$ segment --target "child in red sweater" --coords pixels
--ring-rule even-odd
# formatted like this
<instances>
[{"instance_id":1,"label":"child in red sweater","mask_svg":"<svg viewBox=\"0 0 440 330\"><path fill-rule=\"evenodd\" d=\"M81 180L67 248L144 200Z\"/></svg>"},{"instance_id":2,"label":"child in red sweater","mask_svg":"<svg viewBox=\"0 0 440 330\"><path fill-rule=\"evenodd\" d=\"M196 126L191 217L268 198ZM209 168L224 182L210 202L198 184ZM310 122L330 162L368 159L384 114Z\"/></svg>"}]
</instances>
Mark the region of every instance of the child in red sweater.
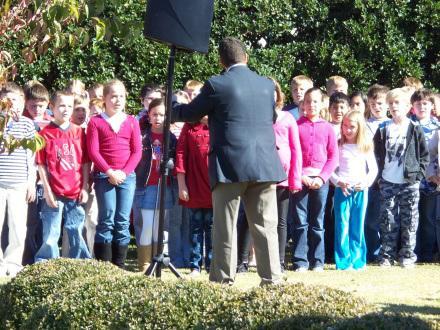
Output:
<instances>
[{"instance_id":1,"label":"child in red sweater","mask_svg":"<svg viewBox=\"0 0 440 330\"><path fill-rule=\"evenodd\" d=\"M129 241L130 243L129 220L134 195L136 180L134 170L141 157L141 144L139 124L134 117L128 115L124 112L126 101L126 90L122 82L118 80L113 80L104 85L104 95L105 111L91 118L87 130L87 143L90 157L94 164L94 175L95 191L98 204L98 223L96 230L94 249L95 256L98 260L111 261L120 268L124 267Z\"/></svg>"},{"instance_id":2,"label":"child in red sweater","mask_svg":"<svg viewBox=\"0 0 440 330\"><path fill-rule=\"evenodd\" d=\"M190 266L192 271L192 275L199 275L203 260L203 242L205 242L205 269L209 272L210 263L212 258L212 246L211 235L213 219L211 192L209 184L208 167L209 137L209 133L207 115L199 123L193 124L186 123L183 128L178 141L176 151L176 168L179 191L180 203L189 208L190 218L190 233L192 248L191 246Z\"/></svg>"}]
</instances>

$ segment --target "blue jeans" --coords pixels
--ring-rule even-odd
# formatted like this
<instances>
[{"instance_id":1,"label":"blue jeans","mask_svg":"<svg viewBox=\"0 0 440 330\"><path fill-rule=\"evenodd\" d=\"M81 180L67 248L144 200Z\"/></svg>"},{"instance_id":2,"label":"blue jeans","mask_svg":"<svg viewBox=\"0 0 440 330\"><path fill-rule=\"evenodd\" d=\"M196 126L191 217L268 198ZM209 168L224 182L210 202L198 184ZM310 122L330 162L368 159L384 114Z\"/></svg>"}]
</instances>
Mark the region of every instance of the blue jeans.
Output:
<instances>
[{"instance_id":1,"label":"blue jeans","mask_svg":"<svg viewBox=\"0 0 440 330\"><path fill-rule=\"evenodd\" d=\"M295 268L299 268L318 267L323 267L325 255L324 240L324 229L323 224L325 207L329 186L328 181L320 189L314 190L307 187L303 186L301 191L294 194L292 198L293 204L293 218L294 222L293 227L293 263Z\"/></svg>"},{"instance_id":2,"label":"blue jeans","mask_svg":"<svg viewBox=\"0 0 440 330\"><path fill-rule=\"evenodd\" d=\"M417 232L416 245L415 253L417 254L417 260L420 262L433 262L435 254L438 251L437 246L437 228L436 224L437 220L438 204L438 194L425 194L421 191L420 195L419 208L419 224Z\"/></svg>"},{"instance_id":3,"label":"blue jeans","mask_svg":"<svg viewBox=\"0 0 440 330\"><path fill-rule=\"evenodd\" d=\"M98 223L96 228L95 243L113 243L117 245L128 245L130 241L130 234L129 230L130 220L130 214L133 203L136 182L135 172L128 175L123 183L117 186L113 185L108 181L108 177L103 173L96 173L94 179L95 187L95 191L98 207Z\"/></svg>"},{"instance_id":4,"label":"blue jeans","mask_svg":"<svg viewBox=\"0 0 440 330\"><path fill-rule=\"evenodd\" d=\"M82 234L85 216L84 210L76 200L69 199L61 197L57 197L58 208L51 208L44 199L41 209L41 216L43 231L43 242L40 248L35 255L35 261L38 262L59 257L59 251L58 242L60 237L62 220L64 217L64 228L67 232L70 247L69 254L69 258L90 258L90 254L83 238Z\"/></svg>"},{"instance_id":5,"label":"blue jeans","mask_svg":"<svg viewBox=\"0 0 440 330\"><path fill-rule=\"evenodd\" d=\"M190 218L190 225L191 241L192 245L191 249L190 268L200 270L202 264L203 246L203 242L205 247L205 269L209 270L212 257L212 236L213 214L212 209L194 208L189 209Z\"/></svg>"},{"instance_id":6,"label":"blue jeans","mask_svg":"<svg viewBox=\"0 0 440 330\"><path fill-rule=\"evenodd\" d=\"M369 187L368 194L368 204L366 214L364 227L365 233L365 238L367 246L367 262L374 262L378 260L379 252L381 247L380 230L380 212L381 194L379 189L377 186Z\"/></svg>"}]
</instances>

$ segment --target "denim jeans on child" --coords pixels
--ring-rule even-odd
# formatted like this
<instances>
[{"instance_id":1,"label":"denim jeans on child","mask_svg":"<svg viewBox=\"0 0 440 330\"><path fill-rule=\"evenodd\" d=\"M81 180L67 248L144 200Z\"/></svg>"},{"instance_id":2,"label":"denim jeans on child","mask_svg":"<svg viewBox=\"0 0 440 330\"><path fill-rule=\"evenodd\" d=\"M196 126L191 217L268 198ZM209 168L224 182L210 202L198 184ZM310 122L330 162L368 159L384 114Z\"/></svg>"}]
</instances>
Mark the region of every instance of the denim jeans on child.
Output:
<instances>
[{"instance_id":1,"label":"denim jeans on child","mask_svg":"<svg viewBox=\"0 0 440 330\"><path fill-rule=\"evenodd\" d=\"M205 269L209 270L212 257L212 235L213 213L212 209L194 208L189 209L190 221L190 231L192 247L191 245L190 269L195 269L200 271L202 265L203 255L204 254Z\"/></svg>"},{"instance_id":2,"label":"denim jeans on child","mask_svg":"<svg viewBox=\"0 0 440 330\"><path fill-rule=\"evenodd\" d=\"M136 181L135 173L132 173L127 176L124 182L116 186L109 182L106 174L100 172L95 174L94 178L96 199L98 204L98 222L96 229L95 243L114 243L121 246L128 245L131 238L129 230L131 210L133 203Z\"/></svg>"},{"instance_id":3,"label":"denim jeans on child","mask_svg":"<svg viewBox=\"0 0 440 330\"><path fill-rule=\"evenodd\" d=\"M292 198L293 204L293 218L294 222L293 235L293 263L295 268L308 268L323 267L325 255L324 240L324 230L323 226L324 214L329 185L327 181L321 188L314 190L303 186L301 191L294 194Z\"/></svg>"},{"instance_id":4,"label":"denim jeans on child","mask_svg":"<svg viewBox=\"0 0 440 330\"><path fill-rule=\"evenodd\" d=\"M59 257L59 251L58 242L60 237L62 220L64 217L64 228L67 232L70 247L69 254L69 258L90 258L90 254L82 236L85 214L83 207L75 200L65 198L61 197L57 197L57 202L58 206L55 208L50 207L44 199L41 211L41 218L43 226L43 242L35 257L35 261L38 262Z\"/></svg>"}]
</instances>

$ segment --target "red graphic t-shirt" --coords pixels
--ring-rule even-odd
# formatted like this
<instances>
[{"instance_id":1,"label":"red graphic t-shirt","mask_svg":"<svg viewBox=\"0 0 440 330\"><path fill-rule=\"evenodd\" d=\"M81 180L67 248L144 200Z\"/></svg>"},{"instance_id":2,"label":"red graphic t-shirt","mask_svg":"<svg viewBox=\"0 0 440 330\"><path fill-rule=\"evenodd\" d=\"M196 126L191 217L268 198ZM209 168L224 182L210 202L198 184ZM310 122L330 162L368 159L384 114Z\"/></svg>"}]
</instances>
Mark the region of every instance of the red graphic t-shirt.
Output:
<instances>
[{"instance_id":1,"label":"red graphic t-shirt","mask_svg":"<svg viewBox=\"0 0 440 330\"><path fill-rule=\"evenodd\" d=\"M41 131L40 135L45 139L46 143L45 148L37 152L36 157L36 163L39 165L46 165L48 174L48 178L51 189L56 196L62 196L71 199L78 199L82 186L83 179L82 172L82 165L89 162L86 149L86 142L84 129L71 123L68 128L64 130L52 122Z\"/></svg>"},{"instance_id":2,"label":"red graphic t-shirt","mask_svg":"<svg viewBox=\"0 0 440 330\"><path fill-rule=\"evenodd\" d=\"M150 138L152 145L152 159L150 171L150 175L148 180L147 185L156 185L159 183L160 175L160 163L161 163L163 148L162 150L163 140L163 134L159 133L160 134L151 132L150 134Z\"/></svg>"}]
</instances>

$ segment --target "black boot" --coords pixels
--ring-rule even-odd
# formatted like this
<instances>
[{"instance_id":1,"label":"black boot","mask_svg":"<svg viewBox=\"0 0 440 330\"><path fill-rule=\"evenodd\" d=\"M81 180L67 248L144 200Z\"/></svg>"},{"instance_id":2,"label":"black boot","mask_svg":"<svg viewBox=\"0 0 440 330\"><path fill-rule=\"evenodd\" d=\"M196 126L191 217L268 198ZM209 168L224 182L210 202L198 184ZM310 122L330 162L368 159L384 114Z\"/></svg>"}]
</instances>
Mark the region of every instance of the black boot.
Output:
<instances>
[{"instance_id":1,"label":"black boot","mask_svg":"<svg viewBox=\"0 0 440 330\"><path fill-rule=\"evenodd\" d=\"M110 262L112 259L112 245L109 243L94 243L94 253L95 257L97 260L106 261Z\"/></svg>"},{"instance_id":2,"label":"black boot","mask_svg":"<svg viewBox=\"0 0 440 330\"><path fill-rule=\"evenodd\" d=\"M125 261L127 254L128 249L128 245L120 245L113 243L112 246L112 263L120 268L124 269L125 265Z\"/></svg>"}]
</instances>

